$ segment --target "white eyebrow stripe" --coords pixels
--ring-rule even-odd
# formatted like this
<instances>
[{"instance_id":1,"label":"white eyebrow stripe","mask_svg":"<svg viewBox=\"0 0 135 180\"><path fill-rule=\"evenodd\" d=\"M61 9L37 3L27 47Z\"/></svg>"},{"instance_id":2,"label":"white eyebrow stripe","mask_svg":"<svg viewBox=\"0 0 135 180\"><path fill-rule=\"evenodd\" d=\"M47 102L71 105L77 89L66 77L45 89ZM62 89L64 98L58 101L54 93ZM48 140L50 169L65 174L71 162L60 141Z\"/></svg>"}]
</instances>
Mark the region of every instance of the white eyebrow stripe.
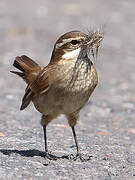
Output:
<instances>
[{"instance_id":1,"label":"white eyebrow stripe","mask_svg":"<svg viewBox=\"0 0 135 180\"><path fill-rule=\"evenodd\" d=\"M60 47L66 43L68 42L62 42L57 44L56 45L56 49L60 48Z\"/></svg>"},{"instance_id":2,"label":"white eyebrow stripe","mask_svg":"<svg viewBox=\"0 0 135 180\"><path fill-rule=\"evenodd\" d=\"M78 57L81 50L81 48L77 48L79 49L72 50L74 51L66 52L65 53L62 57L62 58L67 59L79 58Z\"/></svg>"},{"instance_id":3,"label":"white eyebrow stripe","mask_svg":"<svg viewBox=\"0 0 135 180\"><path fill-rule=\"evenodd\" d=\"M59 48L68 42L69 42L73 40L80 40L82 38L79 37L77 38L73 38L63 39L61 43L56 44L56 48Z\"/></svg>"}]
</instances>

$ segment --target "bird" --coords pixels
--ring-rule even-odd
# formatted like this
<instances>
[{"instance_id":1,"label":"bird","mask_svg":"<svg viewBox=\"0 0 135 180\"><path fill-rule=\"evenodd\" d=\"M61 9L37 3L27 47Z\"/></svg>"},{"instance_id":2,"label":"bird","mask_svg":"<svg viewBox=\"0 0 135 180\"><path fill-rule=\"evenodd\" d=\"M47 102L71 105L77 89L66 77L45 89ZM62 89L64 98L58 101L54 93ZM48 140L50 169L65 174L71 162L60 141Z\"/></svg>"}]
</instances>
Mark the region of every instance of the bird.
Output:
<instances>
[{"instance_id":1,"label":"bird","mask_svg":"<svg viewBox=\"0 0 135 180\"><path fill-rule=\"evenodd\" d=\"M56 157L49 153L48 149L47 140L47 125L54 119L63 114L66 118L70 127L71 127L76 147L76 154L70 156L74 160L79 159L82 161L86 160L82 155L80 151L76 134L75 127L78 121L80 112L84 106L85 106L98 83L98 75L95 67L92 61L92 57L97 57L99 48L103 39L103 33L99 31L91 31L88 33L84 33L80 31L75 30L66 33L61 36L56 42L54 46L50 61L46 67L42 67L37 63L26 55L18 56L15 59L12 65L20 71L10 71L23 79L27 84L20 109L20 110L24 110L32 101L37 110L41 113L41 124L43 128L44 135L45 157L50 160L56 160Z\"/></svg>"}]
</instances>

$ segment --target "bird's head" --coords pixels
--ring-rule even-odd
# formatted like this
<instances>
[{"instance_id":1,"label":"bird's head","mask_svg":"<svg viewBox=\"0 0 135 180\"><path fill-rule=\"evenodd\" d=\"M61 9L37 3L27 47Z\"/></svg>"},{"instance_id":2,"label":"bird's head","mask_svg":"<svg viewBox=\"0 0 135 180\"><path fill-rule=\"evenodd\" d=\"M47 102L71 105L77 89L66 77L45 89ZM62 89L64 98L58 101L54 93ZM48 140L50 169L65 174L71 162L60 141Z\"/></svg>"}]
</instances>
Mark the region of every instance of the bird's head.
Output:
<instances>
[{"instance_id":1,"label":"bird's head","mask_svg":"<svg viewBox=\"0 0 135 180\"><path fill-rule=\"evenodd\" d=\"M98 31L93 32L92 30L89 34L86 34L79 31L71 31L61 36L56 42L54 46L54 49L52 55L51 62L56 62L62 60L77 60L78 58L82 58L88 56L88 53L90 53L94 56L96 52L96 56L97 55L98 49L100 45L103 38L103 33L101 33Z\"/></svg>"}]
</instances>

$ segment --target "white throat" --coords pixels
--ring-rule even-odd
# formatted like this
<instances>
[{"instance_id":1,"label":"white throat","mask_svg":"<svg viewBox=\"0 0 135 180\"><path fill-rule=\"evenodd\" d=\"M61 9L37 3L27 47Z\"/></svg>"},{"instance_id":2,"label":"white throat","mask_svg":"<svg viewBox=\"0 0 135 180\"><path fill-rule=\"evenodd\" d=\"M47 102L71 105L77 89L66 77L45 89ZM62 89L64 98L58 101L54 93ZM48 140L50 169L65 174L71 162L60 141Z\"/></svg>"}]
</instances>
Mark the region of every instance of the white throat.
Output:
<instances>
[{"instance_id":1,"label":"white throat","mask_svg":"<svg viewBox=\"0 0 135 180\"><path fill-rule=\"evenodd\" d=\"M74 59L78 58L81 48L77 48L79 49L76 49L72 51L65 53L62 57L62 58L67 59Z\"/></svg>"}]
</instances>

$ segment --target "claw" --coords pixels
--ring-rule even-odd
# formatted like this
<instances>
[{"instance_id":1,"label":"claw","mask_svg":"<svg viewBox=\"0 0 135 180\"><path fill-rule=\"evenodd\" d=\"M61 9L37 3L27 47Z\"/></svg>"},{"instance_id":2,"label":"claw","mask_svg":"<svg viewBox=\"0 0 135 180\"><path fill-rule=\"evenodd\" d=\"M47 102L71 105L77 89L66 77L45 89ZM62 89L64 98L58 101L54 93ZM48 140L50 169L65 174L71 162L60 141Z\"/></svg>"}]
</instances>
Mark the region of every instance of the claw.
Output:
<instances>
[{"instance_id":1,"label":"claw","mask_svg":"<svg viewBox=\"0 0 135 180\"><path fill-rule=\"evenodd\" d=\"M82 154L81 153L77 153L76 155L71 154L70 156L69 154L69 160L77 161L75 160L80 159L82 163L83 162L86 162L90 160L92 156L90 156L87 158L82 157Z\"/></svg>"}]
</instances>

